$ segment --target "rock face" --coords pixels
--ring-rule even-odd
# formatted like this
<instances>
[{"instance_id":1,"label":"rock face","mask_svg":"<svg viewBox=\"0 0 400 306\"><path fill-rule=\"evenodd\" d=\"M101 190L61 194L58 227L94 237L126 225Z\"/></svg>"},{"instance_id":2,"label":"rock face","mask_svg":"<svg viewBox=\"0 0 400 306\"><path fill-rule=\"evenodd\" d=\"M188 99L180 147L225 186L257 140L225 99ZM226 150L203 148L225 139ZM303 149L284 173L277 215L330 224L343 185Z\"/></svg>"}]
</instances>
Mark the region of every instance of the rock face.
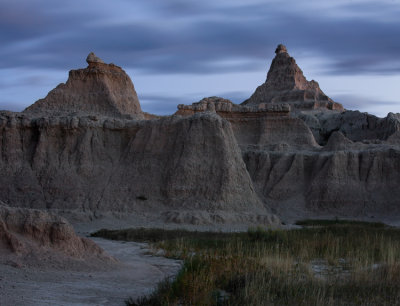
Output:
<instances>
[{"instance_id":1,"label":"rock face","mask_svg":"<svg viewBox=\"0 0 400 306\"><path fill-rule=\"evenodd\" d=\"M285 46L279 45L276 50L276 56L272 63L265 83L259 87L251 97L239 106L225 99L212 97L204 99L190 106L178 105L178 114L187 115L197 112L213 112L229 121L242 152L246 168L259 195L281 218L290 220L321 215L355 217L400 215L399 194L395 186L400 182L399 145L399 115L391 114L382 119L356 111L345 111L341 105L333 101L324 94L315 81L308 82L292 57L290 57Z\"/></svg>"},{"instance_id":2,"label":"rock face","mask_svg":"<svg viewBox=\"0 0 400 306\"><path fill-rule=\"evenodd\" d=\"M241 117L241 118L248 117L265 117L268 113L268 116L279 115L284 115L288 116L290 111L290 106L284 103L275 105L271 104L262 104L255 106L246 106L234 104L232 101L219 97L213 97L203 98L202 100L191 105L186 105L182 104L178 105L178 111L174 114L181 115L191 115L199 112L203 112L207 111L211 112L215 112L219 115L224 118Z\"/></svg>"},{"instance_id":3,"label":"rock face","mask_svg":"<svg viewBox=\"0 0 400 306\"><path fill-rule=\"evenodd\" d=\"M66 219L44 211L19 208L11 208L0 204L0 261L8 258L8 255L15 255L18 260L18 264L40 264L40 261L49 261L49 259L56 259L61 260L67 258L96 261L111 262L115 261L110 256L106 255L102 249L89 239L78 237L71 226Z\"/></svg>"},{"instance_id":4,"label":"rock face","mask_svg":"<svg viewBox=\"0 0 400 306\"><path fill-rule=\"evenodd\" d=\"M110 118L70 117L32 118L25 114L0 116L1 170L3 174L0 178L0 194L8 203L25 207L98 212L120 212L140 214L149 213L168 220L175 211L182 213L187 210L194 216L200 211L208 215L208 221L206 217L183 218L190 222L213 223L224 222L224 215L229 216L229 220L237 219L243 221L249 214L249 220L256 216L264 216L267 224L271 222L269 211L258 198L244 164L230 124L215 114L202 113L187 117L174 116L156 120L144 120L140 121Z\"/></svg>"},{"instance_id":5,"label":"rock face","mask_svg":"<svg viewBox=\"0 0 400 306\"><path fill-rule=\"evenodd\" d=\"M229 121L234 132L236 140L241 147L253 146L272 149L289 146L296 147L319 147L308 127L299 119L290 116L290 106L284 103L278 104L265 104L245 106L235 104L228 100L218 97L209 97L191 105L178 105L177 115L189 116L196 113L203 112L214 113Z\"/></svg>"},{"instance_id":6,"label":"rock face","mask_svg":"<svg viewBox=\"0 0 400 306\"><path fill-rule=\"evenodd\" d=\"M298 66L294 58L290 57L284 45L278 45L275 58L273 60L265 83L259 86L250 98L242 103L244 105L255 105L275 103L289 103L293 109L317 109L322 108L341 111L344 110L342 105L333 101L323 93L316 81L307 81L303 74L302 70Z\"/></svg>"},{"instance_id":7,"label":"rock face","mask_svg":"<svg viewBox=\"0 0 400 306\"><path fill-rule=\"evenodd\" d=\"M253 150L248 150L243 154L247 168L258 191L264 195L265 199L276 211L283 218L295 219L300 217L315 216L344 216L348 217L393 216L398 216L400 212L398 198L400 194L396 186L400 181L400 166L399 162L400 152L399 147L387 146L376 146L354 147L348 150L347 145L341 145L328 148L322 152L302 151L280 153L276 152Z\"/></svg>"},{"instance_id":8,"label":"rock face","mask_svg":"<svg viewBox=\"0 0 400 306\"><path fill-rule=\"evenodd\" d=\"M282 219L289 222L306 217L337 216L364 218L372 216L400 216L400 148L400 114L390 114L385 119L354 111L345 111L342 106L328 98L314 81L308 82L293 58L289 56L285 47L279 45L266 80L248 100L239 105L221 97L210 97L189 105L180 105L173 116L158 117L141 113L139 104L127 102L117 93L132 93L133 86L119 67L105 64L92 53L88 57L89 68L71 71L69 81L53 90L46 99L40 100L22 113L0 112L0 199L9 205L63 211L88 212L94 217L109 213L164 222L211 225L227 223L252 225L263 224L270 225L279 223L275 213Z\"/></svg>"},{"instance_id":9,"label":"rock face","mask_svg":"<svg viewBox=\"0 0 400 306\"><path fill-rule=\"evenodd\" d=\"M400 130L400 115L398 114L389 113L387 117L383 118L379 118L373 115L366 113L362 113L358 111L332 112L322 111L303 111L296 114L295 117L302 119L310 128L317 142L321 145L325 145L333 132L338 131L353 141L378 140L387 140L390 135Z\"/></svg>"},{"instance_id":10,"label":"rock face","mask_svg":"<svg viewBox=\"0 0 400 306\"><path fill-rule=\"evenodd\" d=\"M24 110L24 113L35 114L35 116L48 115L94 115L118 117L131 116L137 118L142 118L143 116L136 92L131 80L127 74L119 67L113 64L106 64L92 52L88 55L87 59L88 67L84 69L70 70L68 81L64 84L59 85L48 94L46 98L39 100L29 107Z\"/></svg>"}]
</instances>

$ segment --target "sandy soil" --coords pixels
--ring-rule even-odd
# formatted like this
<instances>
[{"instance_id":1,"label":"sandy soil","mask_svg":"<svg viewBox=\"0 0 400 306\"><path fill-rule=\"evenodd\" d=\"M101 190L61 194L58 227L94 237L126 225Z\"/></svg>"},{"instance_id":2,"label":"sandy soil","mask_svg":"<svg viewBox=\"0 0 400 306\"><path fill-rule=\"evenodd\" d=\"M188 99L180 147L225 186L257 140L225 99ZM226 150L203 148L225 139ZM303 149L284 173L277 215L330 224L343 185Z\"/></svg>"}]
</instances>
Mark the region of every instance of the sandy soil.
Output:
<instances>
[{"instance_id":1,"label":"sandy soil","mask_svg":"<svg viewBox=\"0 0 400 306\"><path fill-rule=\"evenodd\" d=\"M124 301L129 297L138 297L151 292L157 283L166 277L175 275L181 266L181 262L160 257L148 255L149 250L147 244L141 243L111 241L99 238L92 238L96 243L111 255L121 262L111 267L106 267L100 271L96 270L89 271L73 268L62 271L50 268L45 269L22 267L15 267L11 265L0 265L0 305L90 305L124 305Z\"/></svg>"}]
</instances>

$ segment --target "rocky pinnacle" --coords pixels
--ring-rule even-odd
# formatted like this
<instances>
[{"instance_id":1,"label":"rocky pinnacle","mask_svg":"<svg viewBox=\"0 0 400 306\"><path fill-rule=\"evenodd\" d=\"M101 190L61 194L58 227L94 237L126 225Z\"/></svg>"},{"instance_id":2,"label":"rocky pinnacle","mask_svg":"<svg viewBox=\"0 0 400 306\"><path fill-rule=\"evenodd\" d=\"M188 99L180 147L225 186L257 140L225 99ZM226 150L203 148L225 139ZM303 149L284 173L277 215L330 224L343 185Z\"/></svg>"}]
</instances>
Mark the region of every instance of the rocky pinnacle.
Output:
<instances>
[{"instance_id":1,"label":"rocky pinnacle","mask_svg":"<svg viewBox=\"0 0 400 306\"><path fill-rule=\"evenodd\" d=\"M94 52L90 52L86 59L86 61L88 64L95 63L104 63L101 59L94 54Z\"/></svg>"}]
</instances>

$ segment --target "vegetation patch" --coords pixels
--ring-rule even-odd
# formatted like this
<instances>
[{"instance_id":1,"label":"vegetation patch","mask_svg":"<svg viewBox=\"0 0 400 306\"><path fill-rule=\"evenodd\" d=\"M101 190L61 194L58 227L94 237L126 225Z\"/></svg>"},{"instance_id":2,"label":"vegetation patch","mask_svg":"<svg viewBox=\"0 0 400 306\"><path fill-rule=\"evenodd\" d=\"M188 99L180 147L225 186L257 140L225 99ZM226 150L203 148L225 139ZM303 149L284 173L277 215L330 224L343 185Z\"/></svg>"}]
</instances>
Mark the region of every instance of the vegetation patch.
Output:
<instances>
[{"instance_id":1,"label":"vegetation patch","mask_svg":"<svg viewBox=\"0 0 400 306\"><path fill-rule=\"evenodd\" d=\"M355 226L372 227L379 228L388 227L387 225L381 222L371 222L361 221L349 220L334 218L336 219L310 219L300 220L295 223L296 225L307 226L318 226L339 225L351 225Z\"/></svg>"},{"instance_id":2,"label":"vegetation patch","mask_svg":"<svg viewBox=\"0 0 400 306\"><path fill-rule=\"evenodd\" d=\"M232 237L230 233L216 232L207 232L191 231L183 229L177 229L171 230L148 228L131 228L133 229L113 230L102 229L96 232L91 234L92 237L100 237L112 240L132 241L139 242L157 242L180 239L187 239L196 240L200 243L208 242L213 243L218 240L224 239L225 240L229 239Z\"/></svg>"},{"instance_id":3,"label":"vegetation patch","mask_svg":"<svg viewBox=\"0 0 400 306\"><path fill-rule=\"evenodd\" d=\"M141 241L150 241L153 248L165 250L166 257L183 259L184 263L180 273L173 279L167 279L159 284L157 289L152 295L135 300L127 299L127 305L398 305L400 300L400 230L394 228L375 226L368 224L340 223L308 228L288 230L268 230L261 228L250 229L244 233L217 233L157 230L131 229L123 231L101 231L95 234L107 238L137 241L136 237L141 237Z\"/></svg>"}]
</instances>

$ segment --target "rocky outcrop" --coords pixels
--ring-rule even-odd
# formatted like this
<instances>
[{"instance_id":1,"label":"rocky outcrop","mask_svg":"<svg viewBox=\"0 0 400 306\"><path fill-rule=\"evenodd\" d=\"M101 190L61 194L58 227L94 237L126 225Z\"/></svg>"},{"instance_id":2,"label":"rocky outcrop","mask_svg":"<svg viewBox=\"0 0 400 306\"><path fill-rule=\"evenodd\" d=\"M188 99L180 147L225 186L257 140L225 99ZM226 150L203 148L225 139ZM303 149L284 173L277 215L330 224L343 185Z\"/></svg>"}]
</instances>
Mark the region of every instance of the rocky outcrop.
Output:
<instances>
[{"instance_id":1,"label":"rocky outcrop","mask_svg":"<svg viewBox=\"0 0 400 306\"><path fill-rule=\"evenodd\" d=\"M215 97L207 98L191 105L179 105L177 114L188 115L198 112L213 112L230 122L237 141L241 149L246 168L260 197L275 212L285 220L294 220L302 217L325 216L365 217L370 216L400 214L399 194L393 190L400 181L400 166L398 162L399 146L399 116L391 113L385 119L356 111L345 111L341 105L333 101L324 94L315 81L308 82L293 58L289 56L284 45L279 45L265 83L259 87L251 97L239 106L227 100Z\"/></svg>"},{"instance_id":2,"label":"rocky outcrop","mask_svg":"<svg viewBox=\"0 0 400 306\"><path fill-rule=\"evenodd\" d=\"M398 114L389 113L387 117L383 118L379 118L373 115L366 113L362 113L358 111L333 112L325 111L314 111L310 112L306 111L299 112L293 116L303 120L309 127L318 143L324 146L333 132L338 131L353 141L362 141L387 140L390 135L400 130L400 118Z\"/></svg>"},{"instance_id":3,"label":"rocky outcrop","mask_svg":"<svg viewBox=\"0 0 400 306\"><path fill-rule=\"evenodd\" d=\"M339 151L350 150L354 148L356 148L356 144L355 144L345 136L344 135L341 131L336 131L331 134L331 135L328 142L323 148L323 150L328 151Z\"/></svg>"},{"instance_id":4,"label":"rocky outcrop","mask_svg":"<svg viewBox=\"0 0 400 306\"><path fill-rule=\"evenodd\" d=\"M269 104L264 104L253 106L246 106L234 104L232 101L219 97L211 97L203 98L201 101L187 105L181 104L177 106L179 110L174 114L181 115L191 115L200 112L205 112L207 111L216 113L220 116L227 119L234 117L242 118L249 117L253 118L256 117L272 116L276 115L283 116L288 116L290 111L290 106L284 103L275 105Z\"/></svg>"},{"instance_id":5,"label":"rocky outcrop","mask_svg":"<svg viewBox=\"0 0 400 306\"><path fill-rule=\"evenodd\" d=\"M120 212L142 214L149 214L155 217L166 218L165 212L188 210L192 213L203 211L210 215L209 223L223 219L223 212L240 215L247 214L269 216L269 211L258 198L246 169L229 122L214 114L202 113L188 117L174 116L160 119L139 121L113 118L73 117L32 118L25 114L8 114L0 117L0 146L1 158L0 197L10 204L33 208L64 209L97 212Z\"/></svg>"},{"instance_id":6,"label":"rocky outcrop","mask_svg":"<svg viewBox=\"0 0 400 306\"><path fill-rule=\"evenodd\" d=\"M268 72L266 82L258 87L251 97L242 103L244 105L252 105L284 103L289 103L293 110L300 109L325 109L343 111L344 109L342 105L333 101L323 93L316 81L307 81L303 74L302 70L298 66L294 58L290 57L285 46L279 44L275 52L276 55L272 62L270 69Z\"/></svg>"},{"instance_id":7,"label":"rocky outcrop","mask_svg":"<svg viewBox=\"0 0 400 306\"><path fill-rule=\"evenodd\" d=\"M143 118L143 116L137 95L132 82L128 75L119 67L113 64L106 64L99 58L94 53L90 53L87 58L88 67L84 69L70 70L68 81L59 85L48 94L46 98L39 100L24 110L25 113L33 114L36 116L49 115L94 115L118 117L128 117Z\"/></svg>"},{"instance_id":8,"label":"rocky outcrop","mask_svg":"<svg viewBox=\"0 0 400 306\"><path fill-rule=\"evenodd\" d=\"M246 165L258 192L263 195L264 199L284 220L288 218L295 219L300 217L319 216L341 216L357 218L375 216L399 216L400 210L398 199L400 195L396 187L400 182L400 166L399 162L400 152L399 148L389 147L376 147L362 150L348 150L316 152L304 151L280 153L264 151L248 151L243 155Z\"/></svg>"},{"instance_id":9,"label":"rocky outcrop","mask_svg":"<svg viewBox=\"0 0 400 306\"><path fill-rule=\"evenodd\" d=\"M218 97L209 97L202 100L191 105L178 105L177 115L188 116L197 113L205 112L214 113L229 121L231 125L237 141L240 146L245 146L259 147L265 149L284 149L288 147L298 148L311 147L319 147L312 134L306 125L299 119L290 117L290 106L287 104L262 104L254 106L246 106L234 104L229 100Z\"/></svg>"},{"instance_id":10,"label":"rocky outcrop","mask_svg":"<svg viewBox=\"0 0 400 306\"><path fill-rule=\"evenodd\" d=\"M87 63L90 65L94 66L96 64L101 63L99 64L104 64L104 62L92 52L90 52L86 59Z\"/></svg>"},{"instance_id":11,"label":"rocky outcrop","mask_svg":"<svg viewBox=\"0 0 400 306\"><path fill-rule=\"evenodd\" d=\"M115 260L109 256L91 240L84 238L78 237L71 226L66 219L44 211L19 208L11 208L0 204L0 261L8 260L9 255L15 255L11 258L18 259L17 264L40 264L40 261L47 261L54 259L62 260L68 258L83 260L105 262L114 262Z\"/></svg>"},{"instance_id":12,"label":"rocky outcrop","mask_svg":"<svg viewBox=\"0 0 400 306\"><path fill-rule=\"evenodd\" d=\"M160 117L142 113L138 101L133 98L133 86L119 67L105 64L92 53L88 57L89 68L71 71L69 80L22 113L0 112L0 200L14 206L90 213L94 217L111 213L131 218L180 224L212 225L225 223L275 225L280 221L272 213L277 213L282 219L291 221L310 216L336 216L355 217L400 215L398 184L400 180L400 114L389 114L385 119L354 111L345 111L342 106L328 98L314 81L308 82L293 58L289 56L285 47L279 45L265 83L259 87L249 100L240 105L219 97L210 97L189 105L179 105L175 115ZM122 97L129 96L138 103L127 102Z\"/></svg>"}]
</instances>

